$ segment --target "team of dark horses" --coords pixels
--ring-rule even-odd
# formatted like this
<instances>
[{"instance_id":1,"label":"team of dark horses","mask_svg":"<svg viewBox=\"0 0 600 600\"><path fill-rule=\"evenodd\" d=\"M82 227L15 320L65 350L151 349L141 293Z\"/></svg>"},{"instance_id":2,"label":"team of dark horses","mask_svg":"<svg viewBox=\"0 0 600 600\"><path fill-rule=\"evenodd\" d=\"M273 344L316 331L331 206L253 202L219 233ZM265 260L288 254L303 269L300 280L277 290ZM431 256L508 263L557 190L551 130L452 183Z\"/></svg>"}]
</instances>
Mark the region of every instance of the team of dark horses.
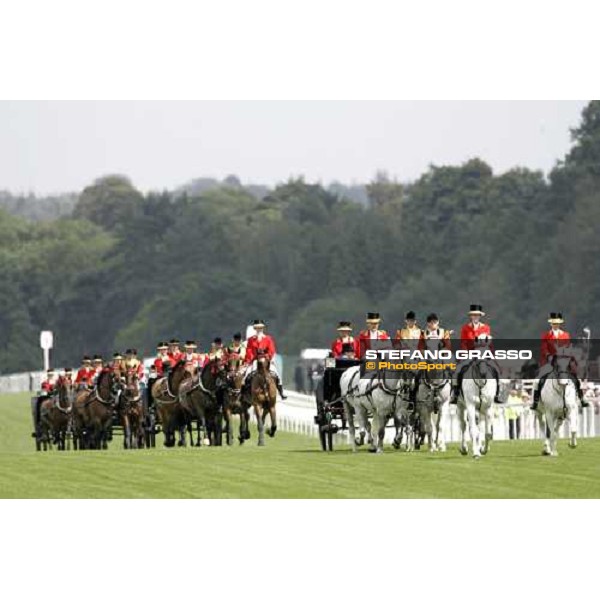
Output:
<instances>
[{"instance_id":1,"label":"team of dark horses","mask_svg":"<svg viewBox=\"0 0 600 600\"><path fill-rule=\"evenodd\" d=\"M171 368L166 376L150 381L144 394L136 371L102 370L92 389L79 389L66 377L59 378L54 395L41 403L36 431L38 446L46 450L53 444L60 450L68 449L71 438L74 450L93 449L107 449L116 418L123 431L124 448L129 449L150 446L155 422L159 424L164 436L164 444L168 447L187 445L187 435L191 445L222 445L224 433L227 445L233 445L235 421L239 420L238 442L242 444L250 439L250 410L255 412L258 430L258 445L264 445L264 435L274 436L277 429L275 405L277 394L276 384L269 370L269 362L267 356L259 356L254 374L246 380L240 361L233 361L217 356L193 373L186 369L185 361L181 361ZM265 420L270 415L271 427L266 431Z\"/></svg>"}]
</instances>

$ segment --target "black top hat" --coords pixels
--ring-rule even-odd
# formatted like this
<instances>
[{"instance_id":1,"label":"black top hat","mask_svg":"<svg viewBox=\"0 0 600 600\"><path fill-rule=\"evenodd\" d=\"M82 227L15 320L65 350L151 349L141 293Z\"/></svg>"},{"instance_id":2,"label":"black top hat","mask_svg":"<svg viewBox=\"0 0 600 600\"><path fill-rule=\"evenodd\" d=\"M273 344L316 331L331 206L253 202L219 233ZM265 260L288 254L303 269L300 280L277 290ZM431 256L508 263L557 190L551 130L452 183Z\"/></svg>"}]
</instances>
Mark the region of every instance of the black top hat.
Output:
<instances>
[{"instance_id":1,"label":"black top hat","mask_svg":"<svg viewBox=\"0 0 600 600\"><path fill-rule=\"evenodd\" d=\"M91 360L89 356L88 355L84 355L82 359L82 362L91 362Z\"/></svg>"},{"instance_id":2,"label":"black top hat","mask_svg":"<svg viewBox=\"0 0 600 600\"><path fill-rule=\"evenodd\" d=\"M95 354L93 358L94 361L102 361L102 356L98 354Z\"/></svg>"},{"instance_id":3,"label":"black top hat","mask_svg":"<svg viewBox=\"0 0 600 600\"><path fill-rule=\"evenodd\" d=\"M133 354L133 353L132 349L126 349L125 354L128 355Z\"/></svg>"},{"instance_id":4,"label":"black top hat","mask_svg":"<svg viewBox=\"0 0 600 600\"><path fill-rule=\"evenodd\" d=\"M50 373L54 373L54 369L52 368L50 368L45 372Z\"/></svg>"},{"instance_id":5,"label":"black top hat","mask_svg":"<svg viewBox=\"0 0 600 600\"><path fill-rule=\"evenodd\" d=\"M169 341L169 345L179 345L180 343L178 339L174 338L173 338Z\"/></svg>"},{"instance_id":6,"label":"black top hat","mask_svg":"<svg viewBox=\"0 0 600 600\"><path fill-rule=\"evenodd\" d=\"M548 322L553 323L559 323L557 324L564 323L564 321L563 316L561 312L550 312L549 315Z\"/></svg>"},{"instance_id":7,"label":"black top hat","mask_svg":"<svg viewBox=\"0 0 600 600\"><path fill-rule=\"evenodd\" d=\"M162 349L166 349L168 348L168 344L166 342L162 341L157 344L157 349L161 350Z\"/></svg>"},{"instance_id":8,"label":"black top hat","mask_svg":"<svg viewBox=\"0 0 600 600\"><path fill-rule=\"evenodd\" d=\"M485 315L484 311L483 313L482 305L478 304L471 304L470 307L469 314L474 314Z\"/></svg>"},{"instance_id":9,"label":"black top hat","mask_svg":"<svg viewBox=\"0 0 600 600\"><path fill-rule=\"evenodd\" d=\"M187 340L185 343L185 347L190 348L195 348L196 346L196 344L194 340Z\"/></svg>"},{"instance_id":10,"label":"black top hat","mask_svg":"<svg viewBox=\"0 0 600 600\"><path fill-rule=\"evenodd\" d=\"M222 344L222 338L220 337L215 337L213 341L214 344Z\"/></svg>"},{"instance_id":11,"label":"black top hat","mask_svg":"<svg viewBox=\"0 0 600 600\"><path fill-rule=\"evenodd\" d=\"M370 321L380 321L380 314L377 312L368 312L366 318L367 322Z\"/></svg>"},{"instance_id":12,"label":"black top hat","mask_svg":"<svg viewBox=\"0 0 600 600\"><path fill-rule=\"evenodd\" d=\"M233 336L233 340L237 341L241 341L242 337L241 333L240 332L236 332Z\"/></svg>"},{"instance_id":13,"label":"black top hat","mask_svg":"<svg viewBox=\"0 0 600 600\"><path fill-rule=\"evenodd\" d=\"M435 313L430 313L427 317L426 321L429 323L433 321L439 321L439 318L437 314Z\"/></svg>"},{"instance_id":14,"label":"black top hat","mask_svg":"<svg viewBox=\"0 0 600 600\"><path fill-rule=\"evenodd\" d=\"M337 329L340 330L352 330L352 325L350 321L339 321L339 323Z\"/></svg>"},{"instance_id":15,"label":"black top hat","mask_svg":"<svg viewBox=\"0 0 600 600\"><path fill-rule=\"evenodd\" d=\"M114 352L113 355L113 359L121 359L124 357L118 352Z\"/></svg>"},{"instance_id":16,"label":"black top hat","mask_svg":"<svg viewBox=\"0 0 600 600\"><path fill-rule=\"evenodd\" d=\"M405 319L408 320L415 320L416 318L415 312L413 311L408 311L406 314Z\"/></svg>"},{"instance_id":17,"label":"black top hat","mask_svg":"<svg viewBox=\"0 0 600 600\"><path fill-rule=\"evenodd\" d=\"M72 369L71 367L67 367L66 369L65 367L65 373L72 373Z\"/></svg>"},{"instance_id":18,"label":"black top hat","mask_svg":"<svg viewBox=\"0 0 600 600\"><path fill-rule=\"evenodd\" d=\"M265 322L263 320L259 319L255 319L253 322L253 325L254 327L259 326L265 326Z\"/></svg>"},{"instance_id":19,"label":"black top hat","mask_svg":"<svg viewBox=\"0 0 600 600\"><path fill-rule=\"evenodd\" d=\"M351 343L345 343L343 344L342 345L342 353L345 353L354 352L354 345Z\"/></svg>"}]
</instances>

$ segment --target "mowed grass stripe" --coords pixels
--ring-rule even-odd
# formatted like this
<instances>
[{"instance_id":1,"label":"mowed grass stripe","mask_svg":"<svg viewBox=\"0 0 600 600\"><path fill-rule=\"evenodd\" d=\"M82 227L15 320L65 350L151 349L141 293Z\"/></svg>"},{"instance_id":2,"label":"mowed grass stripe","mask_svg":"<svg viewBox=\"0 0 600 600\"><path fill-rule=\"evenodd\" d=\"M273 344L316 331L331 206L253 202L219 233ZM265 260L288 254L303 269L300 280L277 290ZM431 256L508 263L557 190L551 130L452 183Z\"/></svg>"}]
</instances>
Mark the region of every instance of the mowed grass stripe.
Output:
<instances>
[{"instance_id":1,"label":"mowed grass stripe","mask_svg":"<svg viewBox=\"0 0 600 600\"><path fill-rule=\"evenodd\" d=\"M116 437L108 452L36 452L32 438L28 394L0 395L0 497L5 498L563 498L600 498L600 439L583 439L576 450L569 449L565 441L560 442L558 458L541 457L541 441L495 442L489 455L478 461L459 455L456 445L450 445L448 453L431 455L425 449L412 455L386 448L384 455L373 456L364 449L355 455L344 445L333 453L321 453L317 439L279 432L263 449L256 446L256 431L252 431L253 439L244 446L213 448L163 448L161 435L157 449L125 452L121 447L121 437Z\"/></svg>"}]
</instances>

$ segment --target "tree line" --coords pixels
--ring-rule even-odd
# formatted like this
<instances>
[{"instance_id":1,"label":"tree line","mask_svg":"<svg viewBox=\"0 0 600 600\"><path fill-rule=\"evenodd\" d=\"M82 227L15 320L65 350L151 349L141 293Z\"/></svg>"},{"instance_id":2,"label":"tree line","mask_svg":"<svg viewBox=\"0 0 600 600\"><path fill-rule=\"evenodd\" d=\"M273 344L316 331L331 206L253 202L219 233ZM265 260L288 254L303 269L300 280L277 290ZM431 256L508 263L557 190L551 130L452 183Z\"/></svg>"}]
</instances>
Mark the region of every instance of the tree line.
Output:
<instances>
[{"instance_id":1,"label":"tree line","mask_svg":"<svg viewBox=\"0 0 600 600\"><path fill-rule=\"evenodd\" d=\"M600 324L597 307L600 282L600 102L593 101L584 109L579 127L572 132L572 148L548 175L522 167L497 175L478 157L456 166L431 166L418 180L408 183L395 181L380 173L366 186L323 186L295 178L271 189L257 185L248 190L234 177L213 186L197 179L195 185L168 192L141 194L125 175L102 176L73 198L67 194L54 219L40 221L39 204L20 212L5 193L0 214L0 368L4 373L40 367L39 330L48 328L55 332L54 364L76 364L83 353L99 352L105 355L132 346L150 355L159 339L195 337L204 348L216 334L227 338L255 318L265 318L283 353L295 354L302 348L328 345L340 319L351 319L360 328L367 310L379 311L384 318L383 327L395 331L407 310L416 310L422 323L428 312L438 312L444 326L457 330L471 302L484 304L496 336L512 338L538 337L550 310L564 311L572 334L586 325L597 331Z\"/></svg>"}]
</instances>

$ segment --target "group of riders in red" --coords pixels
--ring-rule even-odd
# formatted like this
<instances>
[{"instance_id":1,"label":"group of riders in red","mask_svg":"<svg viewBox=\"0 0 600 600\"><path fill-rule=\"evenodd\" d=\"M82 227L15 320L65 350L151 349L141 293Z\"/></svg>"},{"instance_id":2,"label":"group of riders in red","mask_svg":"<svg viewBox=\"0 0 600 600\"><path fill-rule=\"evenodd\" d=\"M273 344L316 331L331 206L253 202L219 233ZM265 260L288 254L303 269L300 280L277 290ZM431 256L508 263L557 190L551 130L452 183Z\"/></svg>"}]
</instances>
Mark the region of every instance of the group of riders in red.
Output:
<instances>
[{"instance_id":1,"label":"group of riders in red","mask_svg":"<svg viewBox=\"0 0 600 600\"><path fill-rule=\"evenodd\" d=\"M366 323L367 327L356 337L352 336L353 327L350 321L340 321L337 329L340 335L331 343L331 355L338 359L362 359L366 350L371 349L371 342L375 340L389 340L394 348L417 348L422 351L430 340L439 340L439 348L451 349L450 340L454 332L440 327L439 317L434 313L427 316L426 325L423 329L418 326L415 311L409 311L405 317L405 327L397 330L393 340L386 330L380 329L381 318L379 313L371 312L367 313ZM571 335L561 327L564 320L561 312L550 312L548 321L552 327L542 334L539 365L541 379L551 372L553 359L557 354L559 348L567 348L571 343ZM463 325L460 332L460 350L474 350L481 343L493 348L491 326L481 320L485 315L481 305L471 304L468 314L468 322ZM453 390L451 403L456 404L460 391L462 378L470 361L465 361L457 367L452 380ZM571 370L582 406L586 406L577 374L577 361L572 357ZM537 409L541 384L534 387L533 410ZM496 377L499 381L499 368L495 365Z\"/></svg>"},{"instance_id":2,"label":"group of riders in red","mask_svg":"<svg viewBox=\"0 0 600 600\"><path fill-rule=\"evenodd\" d=\"M196 343L191 339L186 342L182 352L179 340L175 339L157 344L157 355L150 369L149 378L163 377L181 361L185 361L186 369L195 372L201 369L209 362L217 358L237 365L245 370L246 381L255 370L257 357L264 356L269 360L271 370L282 398L285 398L279 375L273 363L276 347L274 337L265 333L265 322L256 319L253 323L255 333L244 342L240 333L235 333L229 346L224 346L220 337L214 339L207 353L198 352ZM453 332L440 327L439 317L433 313L427 316L425 329L418 326L415 311L409 311L405 317L405 327L397 330L393 340L387 332L380 328L381 318L379 313L367 312L366 327L356 338L352 335L353 327L349 321L340 321L337 329L339 333L331 345L331 355L336 358L360 360L373 341L390 340L395 347L411 347L411 343L421 349L431 340L439 340L440 348L450 348L450 339ZM119 352L114 354L110 364L105 365L101 356L84 356L74 380L75 385L82 388L92 388L98 376L103 370L124 372L135 370L140 380L144 378L144 367L135 349L128 349L123 357ZM548 319L551 328L542 334L540 358L540 377L544 377L551 371L553 358L557 355L558 349L570 345L572 336L560 326L565 322L560 312L551 312ZM481 305L472 304L468 313L469 321L462 326L460 334L460 346L462 350L473 350L482 338L489 344L492 337L490 324L480 321L485 315ZM453 376L453 403L457 402L462 376L467 365L461 364ZM53 369L49 369L41 387L44 395L52 394L56 385ZM576 376L577 364L573 358L571 366L580 399L584 405L579 380ZM539 384L534 391L534 409L539 401ZM63 377L72 381L72 369L66 368Z\"/></svg>"}]
</instances>

